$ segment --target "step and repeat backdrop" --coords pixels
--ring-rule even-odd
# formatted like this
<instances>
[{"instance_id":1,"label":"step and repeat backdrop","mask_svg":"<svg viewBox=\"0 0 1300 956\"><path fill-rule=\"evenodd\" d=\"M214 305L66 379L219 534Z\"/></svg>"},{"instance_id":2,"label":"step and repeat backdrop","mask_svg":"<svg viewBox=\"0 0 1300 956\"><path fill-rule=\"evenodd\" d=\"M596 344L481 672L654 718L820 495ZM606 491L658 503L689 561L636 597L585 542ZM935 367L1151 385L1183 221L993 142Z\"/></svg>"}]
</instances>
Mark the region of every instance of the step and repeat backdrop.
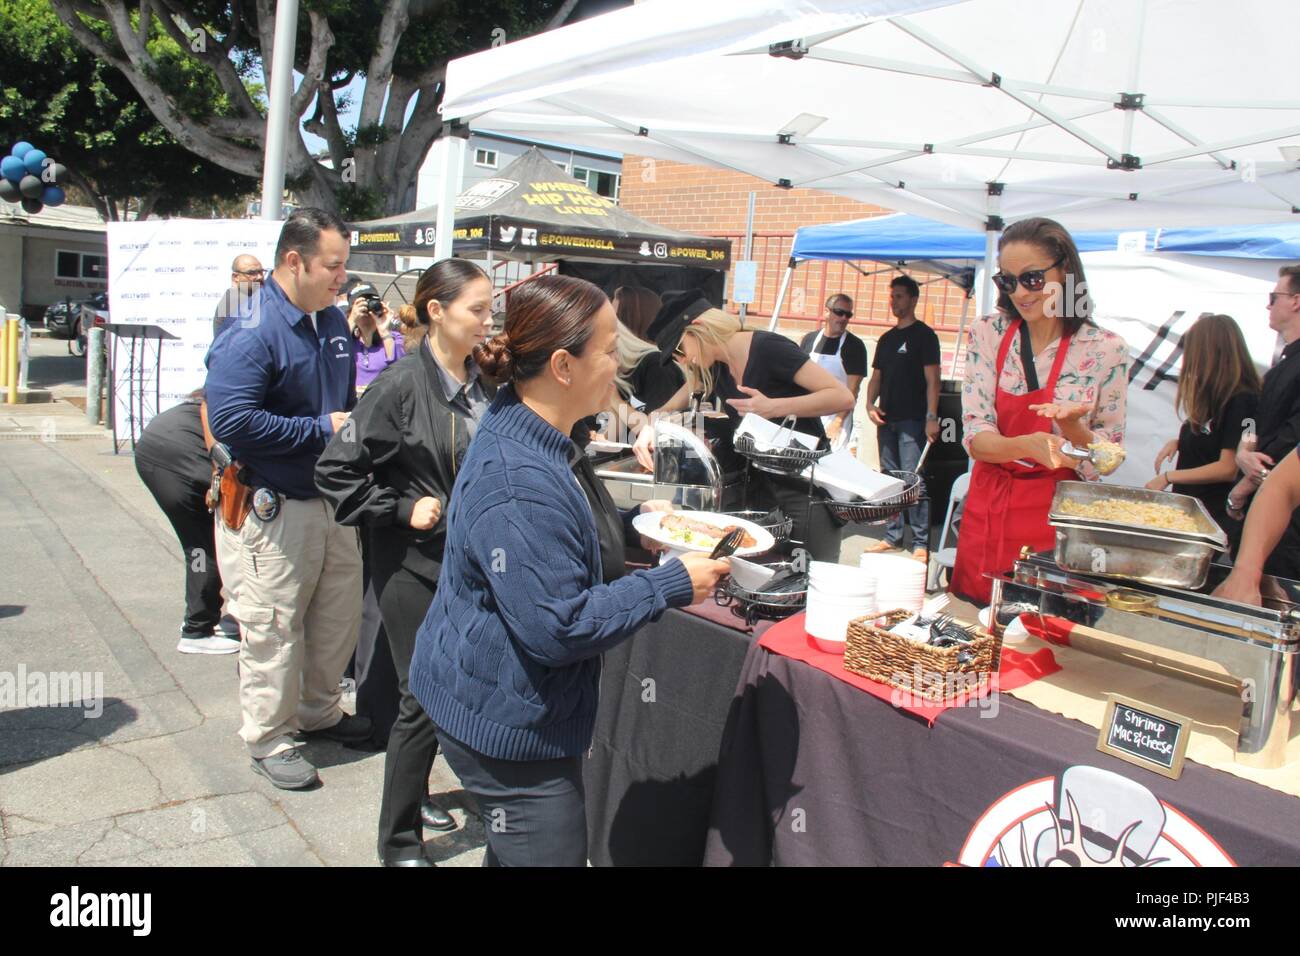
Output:
<instances>
[{"instance_id":1,"label":"step and repeat backdrop","mask_svg":"<svg viewBox=\"0 0 1300 956\"><path fill-rule=\"evenodd\" d=\"M119 442L135 440L154 415L175 405L204 383L206 373L204 358L211 343L214 312L231 283L231 264L238 255L252 254L269 272L282 223L263 220L172 220L108 223L109 317L114 326L131 326L109 336L110 366L113 375L114 433Z\"/></svg>"}]
</instances>

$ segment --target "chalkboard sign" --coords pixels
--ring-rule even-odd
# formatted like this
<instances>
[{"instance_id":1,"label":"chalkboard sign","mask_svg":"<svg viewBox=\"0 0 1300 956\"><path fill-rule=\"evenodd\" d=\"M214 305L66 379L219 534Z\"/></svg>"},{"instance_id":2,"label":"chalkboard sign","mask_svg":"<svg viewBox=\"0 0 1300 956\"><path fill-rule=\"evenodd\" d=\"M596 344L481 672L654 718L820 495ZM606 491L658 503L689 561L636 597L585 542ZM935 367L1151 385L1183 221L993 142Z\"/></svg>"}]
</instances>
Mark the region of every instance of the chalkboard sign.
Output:
<instances>
[{"instance_id":1,"label":"chalkboard sign","mask_svg":"<svg viewBox=\"0 0 1300 956\"><path fill-rule=\"evenodd\" d=\"M1108 698L1097 746L1100 751L1173 779L1181 776L1191 723L1190 719L1143 703L1127 701L1111 694Z\"/></svg>"}]
</instances>

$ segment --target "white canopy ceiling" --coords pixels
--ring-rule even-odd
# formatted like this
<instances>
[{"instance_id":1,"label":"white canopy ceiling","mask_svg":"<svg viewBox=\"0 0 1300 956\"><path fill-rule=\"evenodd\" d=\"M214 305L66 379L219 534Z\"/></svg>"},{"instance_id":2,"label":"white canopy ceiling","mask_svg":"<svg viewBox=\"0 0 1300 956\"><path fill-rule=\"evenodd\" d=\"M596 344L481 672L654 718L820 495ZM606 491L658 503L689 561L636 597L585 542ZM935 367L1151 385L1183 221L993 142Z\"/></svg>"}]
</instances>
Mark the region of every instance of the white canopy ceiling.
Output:
<instances>
[{"instance_id":1,"label":"white canopy ceiling","mask_svg":"<svg viewBox=\"0 0 1300 956\"><path fill-rule=\"evenodd\" d=\"M1075 229L1262 223L1300 217L1300 85L1295 70L1300 7L1294 0L968 0L954 4L940 0L647 0L635 6L451 62L443 113L478 128L614 151L736 169L779 185L816 188L958 225L983 228L992 215L1009 222L1032 215L1048 215Z\"/></svg>"}]
</instances>

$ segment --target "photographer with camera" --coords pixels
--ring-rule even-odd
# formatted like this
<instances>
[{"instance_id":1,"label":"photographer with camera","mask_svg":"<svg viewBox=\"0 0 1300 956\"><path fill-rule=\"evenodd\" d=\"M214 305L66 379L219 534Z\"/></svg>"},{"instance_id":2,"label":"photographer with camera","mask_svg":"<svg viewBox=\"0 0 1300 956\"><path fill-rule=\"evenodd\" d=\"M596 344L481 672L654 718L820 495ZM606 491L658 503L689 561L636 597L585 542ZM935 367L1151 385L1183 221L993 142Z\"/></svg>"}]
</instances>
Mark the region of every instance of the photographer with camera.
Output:
<instances>
[{"instance_id":1,"label":"photographer with camera","mask_svg":"<svg viewBox=\"0 0 1300 956\"><path fill-rule=\"evenodd\" d=\"M391 334L390 325L392 314L372 284L362 281L348 292L348 321L354 340L353 347L357 369L356 390L359 397L378 374L405 355L401 340Z\"/></svg>"}]
</instances>

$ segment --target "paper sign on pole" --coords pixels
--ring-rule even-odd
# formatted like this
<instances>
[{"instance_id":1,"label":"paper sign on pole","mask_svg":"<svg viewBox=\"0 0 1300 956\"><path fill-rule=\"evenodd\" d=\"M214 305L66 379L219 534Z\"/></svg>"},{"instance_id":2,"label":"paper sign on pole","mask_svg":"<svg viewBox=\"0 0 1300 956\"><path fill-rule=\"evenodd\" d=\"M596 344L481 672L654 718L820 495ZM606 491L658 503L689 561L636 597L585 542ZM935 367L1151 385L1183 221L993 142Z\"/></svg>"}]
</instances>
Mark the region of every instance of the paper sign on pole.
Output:
<instances>
[{"instance_id":1,"label":"paper sign on pole","mask_svg":"<svg viewBox=\"0 0 1300 956\"><path fill-rule=\"evenodd\" d=\"M755 295L757 279L757 262L753 260L737 260L734 265L732 294L730 298L733 302L749 304L755 301Z\"/></svg>"}]
</instances>

